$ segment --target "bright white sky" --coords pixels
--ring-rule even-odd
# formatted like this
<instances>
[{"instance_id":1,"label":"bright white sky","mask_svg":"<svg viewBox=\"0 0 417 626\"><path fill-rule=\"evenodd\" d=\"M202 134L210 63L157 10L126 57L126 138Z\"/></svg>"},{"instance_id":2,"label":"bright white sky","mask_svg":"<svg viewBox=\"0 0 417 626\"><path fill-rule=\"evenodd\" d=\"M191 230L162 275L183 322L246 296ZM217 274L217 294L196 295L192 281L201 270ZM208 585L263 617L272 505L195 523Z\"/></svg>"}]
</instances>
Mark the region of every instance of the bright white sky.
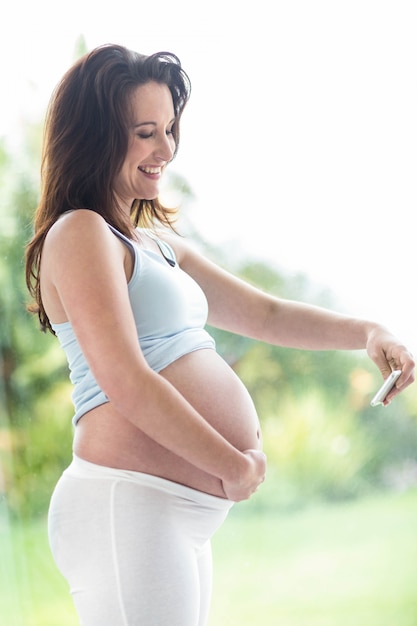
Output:
<instances>
[{"instance_id":1,"label":"bright white sky","mask_svg":"<svg viewBox=\"0 0 417 626\"><path fill-rule=\"evenodd\" d=\"M172 168L186 178L195 192L194 221L206 238L215 244L231 241L250 257L269 259L287 273L306 272L314 283L330 288L342 309L385 322L417 351L415 276L416 265L417 139L417 7L415 0L265 0L212 0L207 3L185 0L151 2L78 0L65 4L50 0L26 1L10 4L0 27L2 94L0 105L0 134L15 142L21 119L41 120L52 88L74 59L75 40L83 34L89 49L105 42L119 43L145 53L166 49L178 54L193 83L193 96L184 117L181 150Z\"/></svg>"}]
</instances>

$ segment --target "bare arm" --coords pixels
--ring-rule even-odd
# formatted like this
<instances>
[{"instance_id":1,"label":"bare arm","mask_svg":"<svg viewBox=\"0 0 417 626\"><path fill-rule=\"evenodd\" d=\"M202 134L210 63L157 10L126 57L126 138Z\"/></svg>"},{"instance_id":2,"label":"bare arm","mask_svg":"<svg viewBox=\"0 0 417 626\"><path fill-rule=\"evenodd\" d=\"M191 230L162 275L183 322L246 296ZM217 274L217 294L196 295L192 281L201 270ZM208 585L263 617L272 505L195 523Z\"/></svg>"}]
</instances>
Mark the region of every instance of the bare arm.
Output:
<instances>
[{"instance_id":1,"label":"bare arm","mask_svg":"<svg viewBox=\"0 0 417 626\"><path fill-rule=\"evenodd\" d=\"M53 227L48 235L42 260L42 275L48 277L50 288L55 290L65 316L69 320L94 377L117 411L154 440L194 465L222 480L226 496L234 501L248 497L262 481L265 473L265 456L257 451L240 452L207 423L169 382L149 368L140 349L134 320L129 300L124 265L126 261L127 249L111 232L101 217L90 211L78 211L67 216Z\"/></svg>"},{"instance_id":2,"label":"bare arm","mask_svg":"<svg viewBox=\"0 0 417 626\"><path fill-rule=\"evenodd\" d=\"M252 286L228 273L200 255L184 241L172 237L170 241L177 251L182 268L186 271L198 282L205 292L209 303L209 323L216 327L272 344L287 347L314 350L351 350L366 349L371 359L375 362L385 379L393 369L399 369L403 372L394 389L388 396L388 401L403 389L413 382L415 362L411 354L403 344L385 328L377 323L344 315L316 306L274 297Z\"/></svg>"}]
</instances>

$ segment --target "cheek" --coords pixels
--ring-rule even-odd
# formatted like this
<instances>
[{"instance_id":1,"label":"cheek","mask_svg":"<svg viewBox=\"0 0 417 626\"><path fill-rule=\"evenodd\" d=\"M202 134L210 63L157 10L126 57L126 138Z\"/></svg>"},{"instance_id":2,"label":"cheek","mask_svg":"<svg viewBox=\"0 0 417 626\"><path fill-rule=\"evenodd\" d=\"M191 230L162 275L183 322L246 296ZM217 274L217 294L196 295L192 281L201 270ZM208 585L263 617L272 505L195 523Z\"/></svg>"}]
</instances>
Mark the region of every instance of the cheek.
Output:
<instances>
[{"instance_id":1,"label":"cheek","mask_svg":"<svg viewBox=\"0 0 417 626\"><path fill-rule=\"evenodd\" d=\"M115 190L119 190L119 191L127 185L129 180L131 179L132 175L131 173L134 167L129 161L124 161L121 168L114 178L114 182L113 187L114 185Z\"/></svg>"}]
</instances>

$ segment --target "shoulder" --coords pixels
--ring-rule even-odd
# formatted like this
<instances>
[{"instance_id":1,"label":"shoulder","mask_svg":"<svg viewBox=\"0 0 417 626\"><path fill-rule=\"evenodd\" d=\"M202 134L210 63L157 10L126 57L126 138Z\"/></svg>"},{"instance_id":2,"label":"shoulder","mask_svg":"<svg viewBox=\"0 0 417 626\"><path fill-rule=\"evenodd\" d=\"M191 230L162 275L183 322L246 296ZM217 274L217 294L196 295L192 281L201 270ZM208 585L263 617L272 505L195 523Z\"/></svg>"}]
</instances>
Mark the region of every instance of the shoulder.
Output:
<instances>
[{"instance_id":1,"label":"shoulder","mask_svg":"<svg viewBox=\"0 0 417 626\"><path fill-rule=\"evenodd\" d=\"M100 267L107 259L115 262L119 261L124 262L125 248L113 234L103 217L92 211L84 209L79 209L62 215L50 229L46 237L42 254L42 263L44 268L48 266L53 275L63 271L63 268L69 269L79 267Z\"/></svg>"},{"instance_id":2,"label":"shoulder","mask_svg":"<svg viewBox=\"0 0 417 626\"><path fill-rule=\"evenodd\" d=\"M87 254L99 251L101 247L109 252L114 246L115 250L121 246L117 244L117 239L113 234L104 218L99 214L87 209L78 209L64 214L53 224L46 237L44 247L44 251L48 250L57 254L61 253L67 256Z\"/></svg>"},{"instance_id":3,"label":"shoulder","mask_svg":"<svg viewBox=\"0 0 417 626\"><path fill-rule=\"evenodd\" d=\"M58 239L62 240L68 237L75 236L82 238L91 234L98 235L110 231L103 217L91 210L85 209L78 209L62 214L50 229L47 236L48 240Z\"/></svg>"}]
</instances>

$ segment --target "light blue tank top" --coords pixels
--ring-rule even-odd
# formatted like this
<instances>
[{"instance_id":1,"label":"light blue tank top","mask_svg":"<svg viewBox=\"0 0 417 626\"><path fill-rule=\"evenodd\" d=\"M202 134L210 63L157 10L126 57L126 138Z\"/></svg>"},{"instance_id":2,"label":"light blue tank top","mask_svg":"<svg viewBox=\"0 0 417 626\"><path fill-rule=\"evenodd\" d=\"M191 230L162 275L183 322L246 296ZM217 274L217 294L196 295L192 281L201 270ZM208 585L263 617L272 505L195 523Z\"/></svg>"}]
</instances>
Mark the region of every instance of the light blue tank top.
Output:
<instances>
[{"instance_id":1,"label":"light blue tank top","mask_svg":"<svg viewBox=\"0 0 417 626\"><path fill-rule=\"evenodd\" d=\"M140 247L111 226L108 227L132 250L134 257L134 266L132 276L128 284L129 295L138 335L131 341L139 339L140 345L147 362L152 369L158 372L182 356L196 350L206 348L215 349L215 342L205 329L208 312L207 300L199 285L177 265L174 250L164 242L155 238L163 255ZM74 387L72 397L75 409L73 425L88 411L108 401L106 396L95 381L69 322L51 325L67 357L70 371L70 379Z\"/></svg>"}]
</instances>

